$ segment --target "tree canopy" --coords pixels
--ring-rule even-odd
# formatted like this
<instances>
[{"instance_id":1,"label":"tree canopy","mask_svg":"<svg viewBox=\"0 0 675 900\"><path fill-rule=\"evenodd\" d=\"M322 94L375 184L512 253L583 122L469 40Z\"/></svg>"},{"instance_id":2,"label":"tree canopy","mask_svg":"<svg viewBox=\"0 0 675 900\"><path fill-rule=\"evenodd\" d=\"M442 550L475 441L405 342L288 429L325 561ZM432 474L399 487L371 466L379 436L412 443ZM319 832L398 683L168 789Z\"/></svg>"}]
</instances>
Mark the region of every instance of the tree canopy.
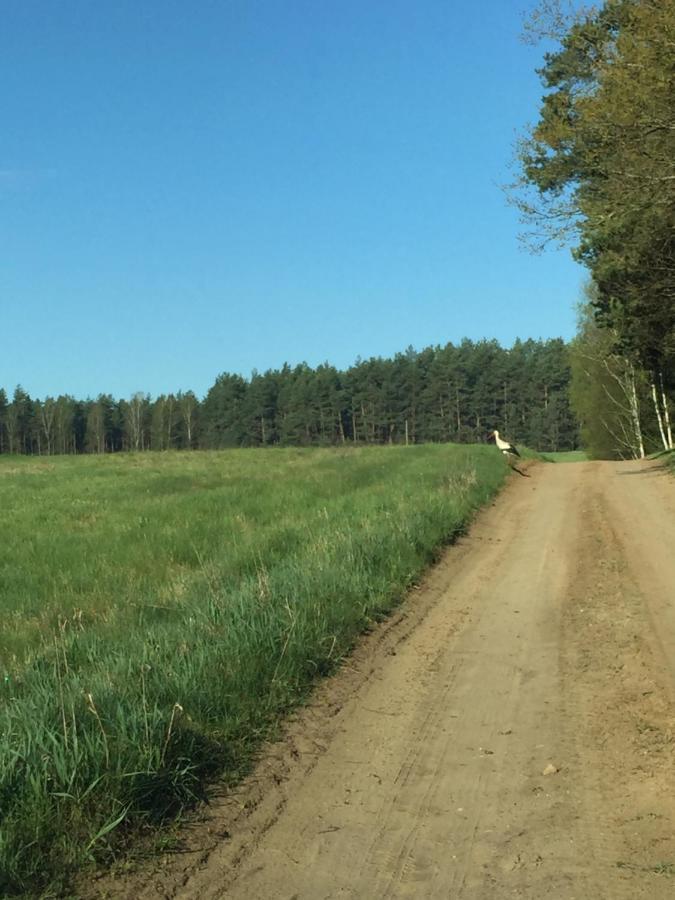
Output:
<instances>
[{"instance_id":1,"label":"tree canopy","mask_svg":"<svg viewBox=\"0 0 675 900\"><path fill-rule=\"evenodd\" d=\"M341 371L327 362L313 368L304 363L253 374L250 379L226 372L218 376L201 402L192 391L161 395L154 400L142 392L120 401L104 393L95 399L80 400L67 396L33 399L19 386L10 402L0 390L0 452L23 453L113 452L120 450L215 448L250 446L409 443L435 441L482 442L491 429L498 428L518 441L543 450L573 449L577 442L577 425L569 404L570 365L568 347L562 339L517 341L509 350L492 340L470 341L427 348L418 352L411 347L390 358L373 357Z\"/></svg>"},{"instance_id":2,"label":"tree canopy","mask_svg":"<svg viewBox=\"0 0 675 900\"><path fill-rule=\"evenodd\" d=\"M663 376L672 387L675 355L675 54L675 0L607 0L600 7L569 20L549 16L560 43L557 51L547 53L540 74L546 91L537 122L520 146L521 187L533 189L519 194L518 203L538 240L573 238L575 256L587 266L598 289L593 308L599 323L615 329L626 352L635 356L652 377Z\"/></svg>"}]
</instances>

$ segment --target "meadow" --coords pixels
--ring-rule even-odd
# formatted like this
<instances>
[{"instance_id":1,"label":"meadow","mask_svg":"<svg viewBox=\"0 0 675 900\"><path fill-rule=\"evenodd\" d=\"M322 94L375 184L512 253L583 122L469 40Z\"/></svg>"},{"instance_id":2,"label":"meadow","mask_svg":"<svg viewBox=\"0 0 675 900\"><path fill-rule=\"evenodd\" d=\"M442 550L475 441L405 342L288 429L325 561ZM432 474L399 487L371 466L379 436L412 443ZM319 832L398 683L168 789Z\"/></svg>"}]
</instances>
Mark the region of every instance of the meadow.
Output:
<instances>
[{"instance_id":1,"label":"meadow","mask_svg":"<svg viewBox=\"0 0 675 900\"><path fill-rule=\"evenodd\" d=\"M444 545L461 533L477 508L488 501L502 485L508 467L493 446L427 445L333 449L291 449L68 457L0 457L0 797L0 895L62 890L72 872L88 864L106 865L143 829L173 819L204 795L204 785L216 777L233 784L250 766L256 749L289 709L304 699L316 678L332 670L361 634L396 605Z\"/></svg>"}]
</instances>

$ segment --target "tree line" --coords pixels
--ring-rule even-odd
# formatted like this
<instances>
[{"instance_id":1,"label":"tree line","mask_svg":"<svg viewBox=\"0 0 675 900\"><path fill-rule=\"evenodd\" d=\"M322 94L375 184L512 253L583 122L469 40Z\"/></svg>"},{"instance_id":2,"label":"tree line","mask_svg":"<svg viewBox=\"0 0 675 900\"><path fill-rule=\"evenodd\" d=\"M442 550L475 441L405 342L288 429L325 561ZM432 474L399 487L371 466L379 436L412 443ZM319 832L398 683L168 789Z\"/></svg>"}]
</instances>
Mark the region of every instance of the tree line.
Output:
<instances>
[{"instance_id":1,"label":"tree line","mask_svg":"<svg viewBox=\"0 0 675 900\"><path fill-rule=\"evenodd\" d=\"M573 449L578 445L578 427L570 406L570 349L562 339L516 341L510 349L493 340L468 341L407 351L390 358L361 359L344 371L326 363L313 368L303 363L245 377L223 372L201 400L191 391L152 397L141 392L120 401L107 394L83 401L66 395L34 399L19 385L11 398L0 388L0 453L51 454L290 445L322 445L484 441L488 432L496 427L521 443L546 451Z\"/></svg>"},{"instance_id":2,"label":"tree line","mask_svg":"<svg viewBox=\"0 0 675 900\"><path fill-rule=\"evenodd\" d=\"M590 277L577 338L573 344L573 402L581 420L584 442L596 456L644 456L650 448L673 449L670 409L675 383L675 0L610 0L569 16L555 0L542 0L530 24L535 35L556 41L556 49L546 54L540 73L545 90L537 122L519 147L521 177L515 199L530 226L530 237L538 246L570 239L577 259L587 267Z\"/></svg>"}]
</instances>

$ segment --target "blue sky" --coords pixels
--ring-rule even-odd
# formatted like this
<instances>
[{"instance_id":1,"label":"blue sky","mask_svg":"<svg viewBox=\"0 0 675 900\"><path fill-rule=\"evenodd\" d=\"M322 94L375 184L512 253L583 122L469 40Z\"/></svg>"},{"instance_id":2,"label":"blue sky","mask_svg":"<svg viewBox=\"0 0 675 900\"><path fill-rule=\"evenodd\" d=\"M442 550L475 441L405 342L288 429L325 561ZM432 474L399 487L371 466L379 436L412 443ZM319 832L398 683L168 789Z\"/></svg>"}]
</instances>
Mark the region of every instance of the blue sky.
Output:
<instances>
[{"instance_id":1,"label":"blue sky","mask_svg":"<svg viewBox=\"0 0 675 900\"><path fill-rule=\"evenodd\" d=\"M192 389L202 396L218 374L328 360L342 368L361 358L468 338L496 337L506 345L518 337L571 336L583 272L564 249L533 258L519 249L517 212L508 207L499 185L509 181L515 135L536 116L542 90L534 70L542 51L520 43L523 7L501 0L470 4L440 0L171 0L3 0L0 36L0 95L3 124L0 142L0 387L21 384L34 396L156 393Z\"/></svg>"}]
</instances>

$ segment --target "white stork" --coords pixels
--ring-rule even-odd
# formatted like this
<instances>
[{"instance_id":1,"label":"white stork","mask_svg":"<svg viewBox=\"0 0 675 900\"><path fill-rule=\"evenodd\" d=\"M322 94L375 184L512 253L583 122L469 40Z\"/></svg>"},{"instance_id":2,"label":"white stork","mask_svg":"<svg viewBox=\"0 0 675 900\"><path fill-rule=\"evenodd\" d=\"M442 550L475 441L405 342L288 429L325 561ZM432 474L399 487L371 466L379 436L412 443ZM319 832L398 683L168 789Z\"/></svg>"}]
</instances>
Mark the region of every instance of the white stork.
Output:
<instances>
[{"instance_id":1,"label":"white stork","mask_svg":"<svg viewBox=\"0 0 675 900\"><path fill-rule=\"evenodd\" d=\"M521 457L517 448L510 442L501 438L499 434L498 430L493 430L492 435L498 448L504 455L507 459L511 456Z\"/></svg>"},{"instance_id":2,"label":"white stork","mask_svg":"<svg viewBox=\"0 0 675 900\"><path fill-rule=\"evenodd\" d=\"M510 442L501 438L498 431L494 430L489 437L494 440L497 447L502 453L511 469L524 477L530 477L529 474L518 468L516 464L516 459L520 458L520 454L516 446Z\"/></svg>"}]
</instances>

